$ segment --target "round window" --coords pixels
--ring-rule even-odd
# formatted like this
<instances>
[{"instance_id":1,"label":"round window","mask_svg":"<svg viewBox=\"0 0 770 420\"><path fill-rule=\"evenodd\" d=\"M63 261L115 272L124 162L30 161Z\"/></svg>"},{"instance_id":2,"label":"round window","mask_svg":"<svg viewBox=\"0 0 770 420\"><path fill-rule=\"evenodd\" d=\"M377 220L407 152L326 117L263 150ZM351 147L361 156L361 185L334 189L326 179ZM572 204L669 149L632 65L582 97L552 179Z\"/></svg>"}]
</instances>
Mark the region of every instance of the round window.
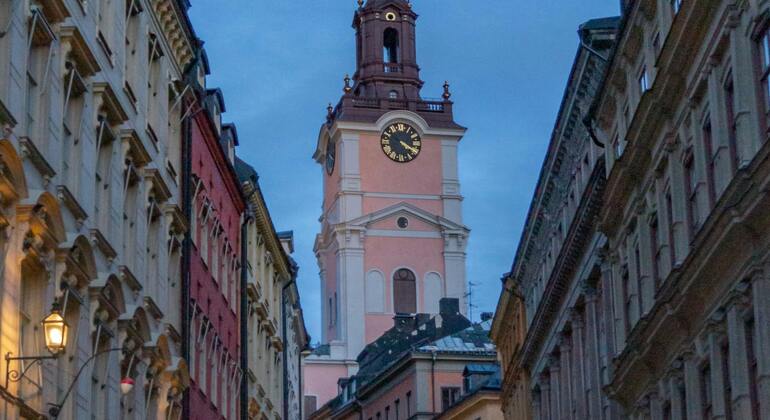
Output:
<instances>
[{"instance_id":1,"label":"round window","mask_svg":"<svg viewBox=\"0 0 770 420\"><path fill-rule=\"evenodd\" d=\"M397 224L399 228L404 229L405 229L408 227L409 223L408 219L405 217L399 217L397 220Z\"/></svg>"}]
</instances>

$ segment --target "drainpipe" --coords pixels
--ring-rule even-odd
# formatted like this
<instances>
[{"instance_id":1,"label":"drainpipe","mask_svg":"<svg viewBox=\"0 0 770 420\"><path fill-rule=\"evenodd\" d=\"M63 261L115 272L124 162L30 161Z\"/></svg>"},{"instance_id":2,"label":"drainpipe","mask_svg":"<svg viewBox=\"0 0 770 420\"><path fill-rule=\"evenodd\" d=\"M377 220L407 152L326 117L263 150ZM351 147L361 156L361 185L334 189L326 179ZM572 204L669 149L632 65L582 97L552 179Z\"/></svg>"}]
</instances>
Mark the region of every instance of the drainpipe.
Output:
<instances>
[{"instance_id":1,"label":"drainpipe","mask_svg":"<svg viewBox=\"0 0 770 420\"><path fill-rule=\"evenodd\" d=\"M246 291L247 287L248 277L247 267L248 263L248 225L254 218L254 214L249 204L244 212L243 221L241 227L241 249L240 304L240 314L241 318L239 323L241 340L241 346L240 363L242 371L240 389L240 419L248 419L248 392L246 376L248 369L248 300Z\"/></svg>"},{"instance_id":2,"label":"drainpipe","mask_svg":"<svg viewBox=\"0 0 770 420\"><path fill-rule=\"evenodd\" d=\"M287 333L287 325L286 318L287 312L286 295L288 288L296 282L296 272L293 266L290 266L291 278L287 284L283 286L281 296L282 301L281 305L282 315L282 337L284 341L283 352L283 381L284 385L283 390L283 403L284 419L288 419L289 404L288 397L289 386L288 373L288 342L286 341ZM301 378L301 370L299 375Z\"/></svg>"},{"instance_id":3,"label":"drainpipe","mask_svg":"<svg viewBox=\"0 0 770 420\"><path fill-rule=\"evenodd\" d=\"M434 350L432 351L431 368L431 388L432 412L435 416L436 412L436 404L435 381L435 371L436 355L436 351Z\"/></svg>"},{"instance_id":4,"label":"drainpipe","mask_svg":"<svg viewBox=\"0 0 770 420\"><path fill-rule=\"evenodd\" d=\"M182 355L185 360L190 361L190 288L191 246L192 242L190 229L184 235L180 265L181 279L181 315ZM192 199L191 195L192 183L192 116L188 116L182 120L182 129L183 137L181 141L182 168L181 175L182 199L182 210L187 220L191 220L192 212ZM182 418L190 418L189 406L190 402L189 386L183 394L182 403L183 411Z\"/></svg>"}]
</instances>

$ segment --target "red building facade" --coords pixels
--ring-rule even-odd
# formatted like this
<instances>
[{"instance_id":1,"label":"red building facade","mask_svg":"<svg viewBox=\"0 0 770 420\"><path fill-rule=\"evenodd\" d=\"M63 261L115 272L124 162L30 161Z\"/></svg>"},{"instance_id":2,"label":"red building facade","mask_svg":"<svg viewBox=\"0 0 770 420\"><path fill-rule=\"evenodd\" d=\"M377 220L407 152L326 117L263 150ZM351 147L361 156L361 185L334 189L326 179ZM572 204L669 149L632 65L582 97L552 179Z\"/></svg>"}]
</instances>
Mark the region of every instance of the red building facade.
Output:
<instances>
[{"instance_id":1,"label":"red building facade","mask_svg":"<svg viewBox=\"0 0 770 420\"><path fill-rule=\"evenodd\" d=\"M189 138L188 167L191 174L188 198L189 202L190 232L189 263L186 280L189 299L187 342L190 364L191 386L187 401L188 419L238 419L240 387L242 372L240 365L241 340L240 335L240 238L242 218L246 206L232 165L233 149L237 142L235 126L221 123L221 114L225 109L221 91L205 89L206 60L204 55L199 61L201 77L197 77L196 100L189 105L191 116L187 134Z\"/></svg>"}]
</instances>

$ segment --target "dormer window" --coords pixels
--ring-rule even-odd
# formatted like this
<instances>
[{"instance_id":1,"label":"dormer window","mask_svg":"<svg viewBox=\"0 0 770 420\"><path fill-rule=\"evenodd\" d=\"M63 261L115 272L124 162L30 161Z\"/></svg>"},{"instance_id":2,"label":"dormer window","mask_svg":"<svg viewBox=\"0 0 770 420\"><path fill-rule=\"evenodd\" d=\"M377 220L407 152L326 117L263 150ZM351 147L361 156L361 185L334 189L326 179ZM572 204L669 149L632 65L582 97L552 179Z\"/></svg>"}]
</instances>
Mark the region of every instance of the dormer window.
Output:
<instances>
[{"instance_id":1,"label":"dormer window","mask_svg":"<svg viewBox=\"0 0 770 420\"><path fill-rule=\"evenodd\" d=\"M383 57L386 63L398 63L399 53L399 39L398 30L391 28L385 29L383 40Z\"/></svg>"}]
</instances>

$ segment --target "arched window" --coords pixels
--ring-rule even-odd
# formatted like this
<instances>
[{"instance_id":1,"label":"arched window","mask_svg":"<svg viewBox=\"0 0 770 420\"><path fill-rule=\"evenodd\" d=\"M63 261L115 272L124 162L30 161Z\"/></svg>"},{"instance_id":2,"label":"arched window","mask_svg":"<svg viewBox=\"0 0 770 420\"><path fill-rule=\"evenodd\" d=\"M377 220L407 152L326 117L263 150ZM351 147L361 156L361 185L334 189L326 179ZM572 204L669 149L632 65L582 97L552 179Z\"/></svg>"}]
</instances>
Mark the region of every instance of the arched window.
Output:
<instances>
[{"instance_id":1,"label":"arched window","mask_svg":"<svg viewBox=\"0 0 770 420\"><path fill-rule=\"evenodd\" d=\"M400 313L407 314L416 313L416 281L414 273L407 269L399 269L394 275L393 279L394 301L394 312L398 314Z\"/></svg>"},{"instance_id":2,"label":"arched window","mask_svg":"<svg viewBox=\"0 0 770 420\"><path fill-rule=\"evenodd\" d=\"M391 90L389 93L389 99L398 99L398 92L395 90Z\"/></svg>"},{"instance_id":3,"label":"arched window","mask_svg":"<svg viewBox=\"0 0 770 420\"><path fill-rule=\"evenodd\" d=\"M385 30L383 38L383 57L386 63L399 63L399 38L398 31L392 28L389 28Z\"/></svg>"}]
</instances>

